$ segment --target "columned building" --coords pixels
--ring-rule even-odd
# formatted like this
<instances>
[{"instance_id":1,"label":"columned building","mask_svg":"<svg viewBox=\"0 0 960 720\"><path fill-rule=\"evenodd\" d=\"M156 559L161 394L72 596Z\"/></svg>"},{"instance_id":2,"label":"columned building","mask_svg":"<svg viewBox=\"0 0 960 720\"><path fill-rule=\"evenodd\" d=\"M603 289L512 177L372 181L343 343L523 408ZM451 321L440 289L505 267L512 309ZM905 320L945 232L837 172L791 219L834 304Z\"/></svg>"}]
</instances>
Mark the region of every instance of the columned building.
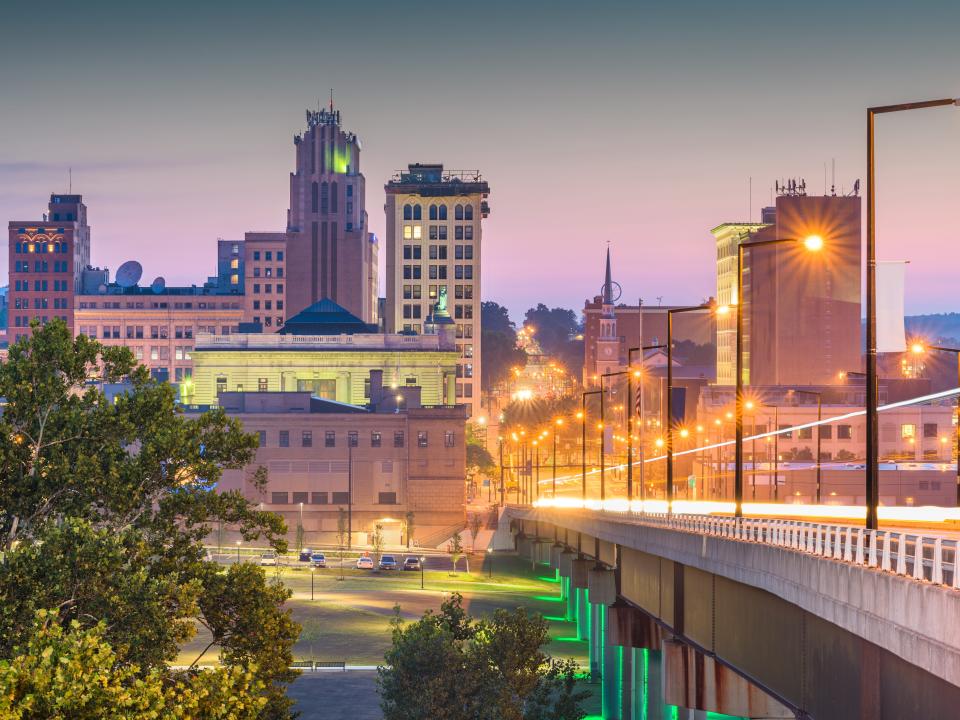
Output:
<instances>
[{"instance_id":1,"label":"columned building","mask_svg":"<svg viewBox=\"0 0 960 720\"><path fill-rule=\"evenodd\" d=\"M307 111L307 128L304 134L295 136L296 170L290 176L290 203L287 222L287 269L285 307L282 313L262 314L262 318L271 317L275 330L276 317L292 316L321 299L330 299L367 323L377 322L376 237L369 232L365 204L365 180L360 171L360 142L355 134L342 129L340 111L333 111L332 102L329 110Z\"/></svg>"},{"instance_id":2,"label":"columned building","mask_svg":"<svg viewBox=\"0 0 960 720\"><path fill-rule=\"evenodd\" d=\"M30 334L30 321L35 318L46 324L50 319L60 318L73 330L74 296L80 285L82 271L90 263L90 229L87 223L87 210L81 195L65 194L51 194L47 212L42 219L10 221L8 225L9 289L8 338L12 343Z\"/></svg>"},{"instance_id":3,"label":"columned building","mask_svg":"<svg viewBox=\"0 0 960 720\"><path fill-rule=\"evenodd\" d=\"M487 217L489 186L478 172L445 171L442 165L411 164L386 184L387 282L385 328L388 333L423 333L435 303L447 310L454 324L457 354L456 402L466 404L470 417L479 413L481 402L481 343L480 332L482 219Z\"/></svg>"}]
</instances>

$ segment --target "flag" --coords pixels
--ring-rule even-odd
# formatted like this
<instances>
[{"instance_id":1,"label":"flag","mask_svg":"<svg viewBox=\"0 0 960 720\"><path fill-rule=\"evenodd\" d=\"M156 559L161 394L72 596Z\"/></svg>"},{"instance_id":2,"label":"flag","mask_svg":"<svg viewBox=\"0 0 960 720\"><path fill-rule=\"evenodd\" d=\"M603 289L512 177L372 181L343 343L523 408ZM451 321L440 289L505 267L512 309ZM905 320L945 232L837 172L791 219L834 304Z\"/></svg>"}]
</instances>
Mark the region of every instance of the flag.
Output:
<instances>
[{"instance_id":1,"label":"flag","mask_svg":"<svg viewBox=\"0 0 960 720\"><path fill-rule=\"evenodd\" d=\"M878 352L904 352L906 348L904 321L904 293L906 261L878 261L876 271L876 335Z\"/></svg>"}]
</instances>

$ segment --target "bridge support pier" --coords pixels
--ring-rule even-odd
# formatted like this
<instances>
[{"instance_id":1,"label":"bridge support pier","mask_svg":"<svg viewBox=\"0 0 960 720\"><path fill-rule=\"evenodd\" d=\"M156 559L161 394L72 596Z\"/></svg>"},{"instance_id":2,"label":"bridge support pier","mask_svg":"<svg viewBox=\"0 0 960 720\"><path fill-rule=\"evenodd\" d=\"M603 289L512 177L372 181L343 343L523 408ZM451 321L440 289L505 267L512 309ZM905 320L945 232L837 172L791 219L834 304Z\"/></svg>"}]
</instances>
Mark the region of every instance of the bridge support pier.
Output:
<instances>
[{"instance_id":1,"label":"bridge support pier","mask_svg":"<svg viewBox=\"0 0 960 720\"><path fill-rule=\"evenodd\" d=\"M610 645L620 650L617 669L610 667L610 672L616 672L620 682L618 715L605 715L605 717L623 720L638 720L643 717L649 720L663 720L663 687L661 655L662 632L660 627L651 617L619 598L607 610L607 638Z\"/></svg>"}]
</instances>

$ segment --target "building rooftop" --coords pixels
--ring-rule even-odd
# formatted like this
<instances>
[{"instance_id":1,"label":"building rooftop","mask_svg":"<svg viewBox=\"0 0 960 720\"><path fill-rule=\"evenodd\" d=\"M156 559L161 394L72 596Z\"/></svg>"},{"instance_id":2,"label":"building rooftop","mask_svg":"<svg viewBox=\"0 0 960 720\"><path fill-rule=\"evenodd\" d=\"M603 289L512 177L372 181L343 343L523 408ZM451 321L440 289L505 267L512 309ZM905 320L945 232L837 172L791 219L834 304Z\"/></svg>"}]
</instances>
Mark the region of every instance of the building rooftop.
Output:
<instances>
[{"instance_id":1,"label":"building rooftop","mask_svg":"<svg viewBox=\"0 0 960 720\"><path fill-rule=\"evenodd\" d=\"M311 305L292 317L287 319L280 333L284 335L314 336L319 335L345 335L377 333L379 328L375 325L365 323L360 319L332 300L325 298Z\"/></svg>"},{"instance_id":2,"label":"building rooftop","mask_svg":"<svg viewBox=\"0 0 960 720\"><path fill-rule=\"evenodd\" d=\"M489 194L489 186L478 170L444 170L443 164L424 164L416 163L408 165L407 171L398 171L384 187L388 193L414 192L427 196L441 196L476 193Z\"/></svg>"}]
</instances>

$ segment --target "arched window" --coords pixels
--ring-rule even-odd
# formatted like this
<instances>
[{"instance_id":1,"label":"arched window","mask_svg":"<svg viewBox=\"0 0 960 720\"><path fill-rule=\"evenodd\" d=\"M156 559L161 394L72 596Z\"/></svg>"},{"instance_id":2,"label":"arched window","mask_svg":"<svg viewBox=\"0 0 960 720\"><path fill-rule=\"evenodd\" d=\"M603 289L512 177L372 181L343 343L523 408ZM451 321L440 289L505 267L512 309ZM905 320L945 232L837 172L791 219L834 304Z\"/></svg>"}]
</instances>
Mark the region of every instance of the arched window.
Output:
<instances>
[{"instance_id":1,"label":"arched window","mask_svg":"<svg viewBox=\"0 0 960 720\"><path fill-rule=\"evenodd\" d=\"M429 207L429 220L437 220L437 206L432 203Z\"/></svg>"},{"instance_id":2,"label":"arched window","mask_svg":"<svg viewBox=\"0 0 960 720\"><path fill-rule=\"evenodd\" d=\"M463 220L463 206L458 203L455 207L455 220Z\"/></svg>"},{"instance_id":3,"label":"arched window","mask_svg":"<svg viewBox=\"0 0 960 720\"><path fill-rule=\"evenodd\" d=\"M466 204L464 210L464 218L467 220L473 220L473 208L472 204Z\"/></svg>"},{"instance_id":4,"label":"arched window","mask_svg":"<svg viewBox=\"0 0 960 720\"><path fill-rule=\"evenodd\" d=\"M448 220L448 210L446 205L439 205L439 220Z\"/></svg>"},{"instance_id":5,"label":"arched window","mask_svg":"<svg viewBox=\"0 0 960 720\"><path fill-rule=\"evenodd\" d=\"M412 220L412 206L409 204L405 204L403 210L403 220Z\"/></svg>"},{"instance_id":6,"label":"arched window","mask_svg":"<svg viewBox=\"0 0 960 720\"><path fill-rule=\"evenodd\" d=\"M311 209L313 213L318 213L318 183L313 181L311 189Z\"/></svg>"},{"instance_id":7,"label":"arched window","mask_svg":"<svg viewBox=\"0 0 960 720\"><path fill-rule=\"evenodd\" d=\"M422 220L422 206L418 204L413 207L413 220Z\"/></svg>"}]
</instances>

